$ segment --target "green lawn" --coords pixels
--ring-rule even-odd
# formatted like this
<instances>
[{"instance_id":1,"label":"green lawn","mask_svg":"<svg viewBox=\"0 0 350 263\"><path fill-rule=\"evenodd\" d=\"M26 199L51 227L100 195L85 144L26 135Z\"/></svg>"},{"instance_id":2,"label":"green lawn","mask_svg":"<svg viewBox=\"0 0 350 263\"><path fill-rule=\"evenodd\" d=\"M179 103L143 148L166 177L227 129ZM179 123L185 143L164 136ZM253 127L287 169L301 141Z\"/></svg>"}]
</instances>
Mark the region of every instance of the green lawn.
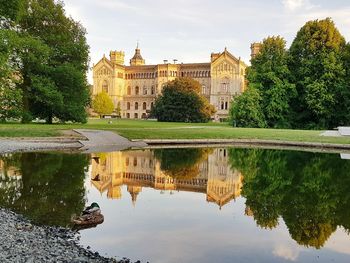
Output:
<instances>
[{"instance_id":1,"label":"green lawn","mask_svg":"<svg viewBox=\"0 0 350 263\"><path fill-rule=\"evenodd\" d=\"M225 123L209 123L205 124L181 123L162 123L153 121L139 120L112 120L113 124L108 124L109 119L100 120L92 119L86 124L54 124L50 125L44 124L30 124L24 125L16 123L4 124L0 124L0 137L41 137L58 136L62 135L62 130L68 130L76 128L110 130L115 132L130 139L241 139L257 139L276 140L331 143L350 144L350 138L324 137L319 135L322 131L293 130L269 129L234 128Z\"/></svg>"}]
</instances>

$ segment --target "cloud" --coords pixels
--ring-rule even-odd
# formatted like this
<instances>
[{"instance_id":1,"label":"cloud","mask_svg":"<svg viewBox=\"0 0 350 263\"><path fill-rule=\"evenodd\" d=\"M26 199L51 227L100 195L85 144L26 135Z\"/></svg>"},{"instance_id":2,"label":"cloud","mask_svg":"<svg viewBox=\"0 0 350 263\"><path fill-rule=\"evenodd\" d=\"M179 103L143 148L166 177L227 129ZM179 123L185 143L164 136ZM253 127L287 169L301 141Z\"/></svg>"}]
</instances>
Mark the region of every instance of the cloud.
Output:
<instances>
[{"instance_id":1,"label":"cloud","mask_svg":"<svg viewBox=\"0 0 350 263\"><path fill-rule=\"evenodd\" d=\"M291 261L295 261L298 259L300 250L290 247L289 247L285 245L278 245L273 251L273 253L274 255L285 259Z\"/></svg>"},{"instance_id":2,"label":"cloud","mask_svg":"<svg viewBox=\"0 0 350 263\"><path fill-rule=\"evenodd\" d=\"M307 7L311 4L306 0L282 0L282 2L285 8L290 11L294 11L303 7Z\"/></svg>"}]
</instances>

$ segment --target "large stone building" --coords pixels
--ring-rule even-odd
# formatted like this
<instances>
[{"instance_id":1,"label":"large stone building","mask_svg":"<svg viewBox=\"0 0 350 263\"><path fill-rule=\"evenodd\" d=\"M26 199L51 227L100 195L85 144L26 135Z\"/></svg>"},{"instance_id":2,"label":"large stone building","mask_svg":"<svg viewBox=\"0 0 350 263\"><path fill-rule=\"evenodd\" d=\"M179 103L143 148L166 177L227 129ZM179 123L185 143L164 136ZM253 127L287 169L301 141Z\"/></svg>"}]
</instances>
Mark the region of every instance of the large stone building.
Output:
<instances>
[{"instance_id":1,"label":"large stone building","mask_svg":"<svg viewBox=\"0 0 350 263\"><path fill-rule=\"evenodd\" d=\"M163 64L153 65L147 65L141 54L139 47L137 46L134 56L130 60L130 66L124 66L124 60L125 54L121 51L111 51L109 58L104 56L93 68L93 96L103 91L107 92L112 99L116 109L121 108L121 118L146 118L155 101L156 96L160 94L165 83L179 77L190 77L200 82L202 86L202 93L217 110L213 119L218 120L227 118L231 101L234 97L240 95L246 88L245 73L247 66L241 59L234 56L226 49L221 53L211 53L210 62L202 63L178 63L175 59L172 64L165 60Z\"/></svg>"}]
</instances>

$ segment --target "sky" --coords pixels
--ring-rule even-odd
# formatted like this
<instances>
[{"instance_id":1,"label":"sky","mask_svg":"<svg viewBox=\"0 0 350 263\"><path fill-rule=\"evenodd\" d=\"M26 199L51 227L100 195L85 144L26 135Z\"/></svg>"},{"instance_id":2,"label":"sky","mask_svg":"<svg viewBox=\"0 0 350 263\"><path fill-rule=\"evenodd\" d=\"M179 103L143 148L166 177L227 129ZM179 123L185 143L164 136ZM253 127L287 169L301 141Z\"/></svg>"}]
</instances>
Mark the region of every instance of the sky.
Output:
<instances>
[{"instance_id":1,"label":"sky","mask_svg":"<svg viewBox=\"0 0 350 263\"><path fill-rule=\"evenodd\" d=\"M99 61L104 55L109 56L110 50L121 50L125 52L125 64L129 65L129 59L133 56L137 41L141 49L141 53L147 64L160 64L166 59L170 61L177 59L179 63L204 62L209 62L211 52L222 52L225 47L236 57L240 57L249 65L251 43L261 41L268 36L279 35L285 38L289 47L297 32L307 21L331 17L340 31L349 42L350 40L350 0L344 0L219 0L175 0L171 1L151 0L64 0L66 12L76 20L81 22L87 30L87 39L90 46L91 66ZM90 70L89 77L90 84L92 81L92 75Z\"/></svg>"}]
</instances>

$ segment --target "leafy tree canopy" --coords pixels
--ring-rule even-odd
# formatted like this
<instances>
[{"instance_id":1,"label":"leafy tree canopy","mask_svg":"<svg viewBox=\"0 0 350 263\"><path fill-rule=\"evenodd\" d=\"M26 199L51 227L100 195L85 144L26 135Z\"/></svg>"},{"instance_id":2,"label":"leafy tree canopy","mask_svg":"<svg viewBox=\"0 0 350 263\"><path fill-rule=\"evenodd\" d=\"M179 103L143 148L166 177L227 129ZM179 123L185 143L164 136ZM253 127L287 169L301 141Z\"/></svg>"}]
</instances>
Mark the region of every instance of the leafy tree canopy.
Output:
<instances>
[{"instance_id":1,"label":"leafy tree canopy","mask_svg":"<svg viewBox=\"0 0 350 263\"><path fill-rule=\"evenodd\" d=\"M21 113L22 94L21 90L16 88L16 85L21 82L21 78L18 72L18 68L16 64L12 55L13 50L17 47L18 38L16 34L10 30L6 29L0 29L0 121L4 122L5 121L10 118L20 118L22 111Z\"/></svg>"},{"instance_id":2,"label":"leafy tree canopy","mask_svg":"<svg viewBox=\"0 0 350 263\"><path fill-rule=\"evenodd\" d=\"M299 31L290 48L290 69L293 74L293 78L297 88L298 96L292 105L297 114L296 123L298 127L332 128L336 126L348 123L348 121L342 113L344 108L348 105L349 92L345 84L345 75L344 64L342 58L345 46L345 39L340 33L331 19L329 18L322 20L316 20L307 22Z\"/></svg>"},{"instance_id":3,"label":"leafy tree canopy","mask_svg":"<svg viewBox=\"0 0 350 263\"><path fill-rule=\"evenodd\" d=\"M208 122L215 111L214 107L211 105L205 97L201 95L201 86L199 82L189 78L179 78L172 81L168 82L164 87L161 95L156 100L152 113L159 121L180 122Z\"/></svg>"},{"instance_id":4,"label":"leafy tree canopy","mask_svg":"<svg viewBox=\"0 0 350 263\"><path fill-rule=\"evenodd\" d=\"M112 113L114 109L114 105L111 99L107 93L103 91L103 92L100 93L96 95L92 102L92 104L93 110L101 116L106 114L110 114Z\"/></svg>"},{"instance_id":5,"label":"leafy tree canopy","mask_svg":"<svg viewBox=\"0 0 350 263\"><path fill-rule=\"evenodd\" d=\"M22 4L24 3L24 0L0 0L0 16L7 18L13 21L15 21L16 20Z\"/></svg>"},{"instance_id":6,"label":"leafy tree canopy","mask_svg":"<svg viewBox=\"0 0 350 263\"><path fill-rule=\"evenodd\" d=\"M264 115L262 109L261 105L262 99L260 93L257 89L252 87L248 87L248 88L243 94L236 98L232 104L234 105L230 109L230 118L232 122L235 126L242 127L261 128L266 127L266 123Z\"/></svg>"},{"instance_id":7,"label":"leafy tree canopy","mask_svg":"<svg viewBox=\"0 0 350 263\"><path fill-rule=\"evenodd\" d=\"M6 63L12 67L17 66L13 69L22 81L16 84L16 94L22 94L22 103L17 104L19 109L23 104L23 112L22 121L27 122L36 116L51 122L54 117L62 121L85 122L87 115L85 109L89 102L89 92L86 77L89 59L89 48L86 42L86 32L81 24L66 16L62 2L51 0L7 0L1 2L0 15L12 20L12 27L6 26L17 37L15 43L7 56L11 59Z\"/></svg>"},{"instance_id":8,"label":"leafy tree canopy","mask_svg":"<svg viewBox=\"0 0 350 263\"><path fill-rule=\"evenodd\" d=\"M291 117L289 102L296 96L295 85L290 83L290 72L287 64L288 60L288 54L286 48L286 43L284 39L278 36L276 37L268 37L262 42L260 53L251 61L252 65L249 69L247 78L249 82L249 86L257 89L260 93L262 99L261 106L268 127L287 127L290 125Z\"/></svg>"}]
</instances>

